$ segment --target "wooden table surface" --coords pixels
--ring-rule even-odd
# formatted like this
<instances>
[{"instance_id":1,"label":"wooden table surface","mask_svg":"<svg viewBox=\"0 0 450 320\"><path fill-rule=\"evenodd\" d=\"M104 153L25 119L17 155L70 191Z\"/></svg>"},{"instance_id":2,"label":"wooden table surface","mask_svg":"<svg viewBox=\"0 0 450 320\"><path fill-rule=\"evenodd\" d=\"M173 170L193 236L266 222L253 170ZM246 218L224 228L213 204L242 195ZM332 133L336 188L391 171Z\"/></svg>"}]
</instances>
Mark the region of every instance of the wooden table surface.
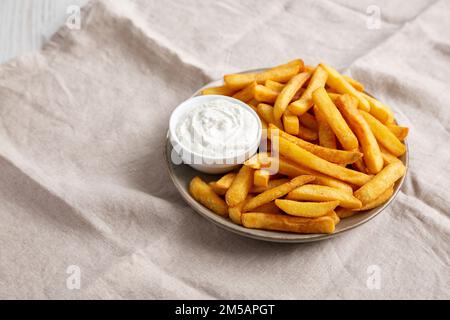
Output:
<instances>
[{"instance_id":1,"label":"wooden table surface","mask_svg":"<svg viewBox=\"0 0 450 320\"><path fill-rule=\"evenodd\" d=\"M87 0L0 0L0 63L4 62L22 53L39 50L42 45L60 26L64 24L70 15L67 11L71 5L77 5L81 6L87 2Z\"/></svg>"}]
</instances>

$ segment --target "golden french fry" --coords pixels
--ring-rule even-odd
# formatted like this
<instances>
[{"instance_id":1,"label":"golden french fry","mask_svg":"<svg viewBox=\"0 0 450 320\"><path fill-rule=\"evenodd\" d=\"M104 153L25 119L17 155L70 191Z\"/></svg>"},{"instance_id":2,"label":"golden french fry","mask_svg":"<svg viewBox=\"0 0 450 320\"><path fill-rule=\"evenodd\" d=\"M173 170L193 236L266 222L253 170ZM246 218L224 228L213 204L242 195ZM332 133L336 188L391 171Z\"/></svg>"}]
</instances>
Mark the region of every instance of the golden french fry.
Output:
<instances>
[{"instance_id":1,"label":"golden french fry","mask_svg":"<svg viewBox=\"0 0 450 320\"><path fill-rule=\"evenodd\" d=\"M297 116L292 114L288 111L287 111L283 114L282 119L284 128L286 132L292 135L298 135L300 130L300 124L299 120Z\"/></svg>"},{"instance_id":2,"label":"golden french fry","mask_svg":"<svg viewBox=\"0 0 450 320\"><path fill-rule=\"evenodd\" d=\"M332 211L331 211L324 216L327 216L333 219L333 220L335 224L336 225L340 223L340 218L333 209Z\"/></svg>"},{"instance_id":3,"label":"golden french fry","mask_svg":"<svg viewBox=\"0 0 450 320\"><path fill-rule=\"evenodd\" d=\"M321 158L333 163L346 165L351 164L355 162L362 157L361 153L357 151L346 151L327 148L310 143L301 139L288 134L278 129L275 125L270 125L267 132L269 137L273 135L278 135L283 138L318 156Z\"/></svg>"},{"instance_id":4,"label":"golden french fry","mask_svg":"<svg viewBox=\"0 0 450 320\"><path fill-rule=\"evenodd\" d=\"M247 103L256 113L257 111L257 107L259 103L259 101L255 99L253 99L247 102ZM256 90L256 87L255 88Z\"/></svg>"},{"instance_id":5,"label":"golden french fry","mask_svg":"<svg viewBox=\"0 0 450 320\"><path fill-rule=\"evenodd\" d=\"M344 94L336 100L336 105L359 140L364 156L364 162L366 165L369 173L376 174L381 171L384 163L378 143L372 131L362 115L359 112L357 108L358 101L354 97L347 94Z\"/></svg>"},{"instance_id":6,"label":"golden french fry","mask_svg":"<svg viewBox=\"0 0 450 320\"><path fill-rule=\"evenodd\" d=\"M409 128L405 127L398 126L394 124L386 124L387 128L401 141L404 141L408 135L409 131Z\"/></svg>"},{"instance_id":7,"label":"golden french fry","mask_svg":"<svg viewBox=\"0 0 450 320\"><path fill-rule=\"evenodd\" d=\"M394 192L394 186L392 185L382 193L379 197L372 201L359 208L358 211L363 211L372 209L377 207L383 204L390 199Z\"/></svg>"},{"instance_id":8,"label":"golden french fry","mask_svg":"<svg viewBox=\"0 0 450 320\"><path fill-rule=\"evenodd\" d=\"M340 94L334 93L328 92L327 91L328 95L333 102L335 102L337 98L338 98L342 95Z\"/></svg>"},{"instance_id":9,"label":"golden french fry","mask_svg":"<svg viewBox=\"0 0 450 320\"><path fill-rule=\"evenodd\" d=\"M280 83L272 80L266 80L265 85L267 87L279 93L280 92L281 92L285 85L285 84Z\"/></svg>"},{"instance_id":10,"label":"golden french fry","mask_svg":"<svg viewBox=\"0 0 450 320\"><path fill-rule=\"evenodd\" d=\"M344 219L352 216L360 212L358 211L353 210L355 209L351 209L340 207L338 207L335 211L335 212L340 219Z\"/></svg>"},{"instance_id":11,"label":"golden french fry","mask_svg":"<svg viewBox=\"0 0 450 320\"><path fill-rule=\"evenodd\" d=\"M261 206L254 209L254 212L266 213L275 214L282 214L282 211L276 206L274 201L272 201L270 202L265 204Z\"/></svg>"},{"instance_id":12,"label":"golden french fry","mask_svg":"<svg viewBox=\"0 0 450 320\"><path fill-rule=\"evenodd\" d=\"M292 102L289 106L289 110L294 114L300 116L307 112L311 108L313 104L312 95L315 90L321 87L324 87L326 83L328 77L328 73L319 65L315 70L309 83L307 88L302 95L299 100Z\"/></svg>"},{"instance_id":13,"label":"golden french fry","mask_svg":"<svg viewBox=\"0 0 450 320\"><path fill-rule=\"evenodd\" d=\"M318 134L317 132L310 129L299 124L298 137L300 137L302 139L310 141L316 141L318 138Z\"/></svg>"},{"instance_id":14,"label":"golden french fry","mask_svg":"<svg viewBox=\"0 0 450 320\"><path fill-rule=\"evenodd\" d=\"M303 72L304 68L304 64L301 59L297 59L287 63L262 72L256 75L256 81L259 83L263 83L268 80L276 81L281 83L285 83L289 81L292 77L301 72Z\"/></svg>"},{"instance_id":15,"label":"golden french fry","mask_svg":"<svg viewBox=\"0 0 450 320\"><path fill-rule=\"evenodd\" d=\"M395 162L388 165L380 172L370 181L355 192L354 195L357 198L365 205L373 201L383 194L386 190L405 174L407 168L400 162Z\"/></svg>"},{"instance_id":16,"label":"golden french fry","mask_svg":"<svg viewBox=\"0 0 450 320\"><path fill-rule=\"evenodd\" d=\"M254 98L255 88L257 86L256 82L252 82L252 83L240 91L236 93L232 96L234 98L242 101L245 102L251 101Z\"/></svg>"},{"instance_id":17,"label":"golden french fry","mask_svg":"<svg viewBox=\"0 0 450 320\"><path fill-rule=\"evenodd\" d=\"M402 161L390 153L388 153L390 152L383 147L381 145L380 148L382 155L384 163L384 166L386 166L389 164L396 162L400 162Z\"/></svg>"},{"instance_id":18,"label":"golden french fry","mask_svg":"<svg viewBox=\"0 0 450 320\"><path fill-rule=\"evenodd\" d=\"M227 204L232 207L237 205L241 202L245 200L252 186L253 182L253 169L248 166L242 166L225 195L225 199Z\"/></svg>"},{"instance_id":19,"label":"golden french fry","mask_svg":"<svg viewBox=\"0 0 450 320\"><path fill-rule=\"evenodd\" d=\"M264 204L272 201L281 197L285 195L294 189L304 184L314 181L316 177L308 176L299 176L282 185L276 187L268 190L256 196L244 205L243 211L247 212L252 210Z\"/></svg>"},{"instance_id":20,"label":"golden french fry","mask_svg":"<svg viewBox=\"0 0 450 320\"><path fill-rule=\"evenodd\" d=\"M373 201L357 209L350 209L341 207L337 209L336 210L337 215L341 218L346 218L354 215L363 211L370 210L380 206L390 199L394 192L393 186L391 186L376 199Z\"/></svg>"},{"instance_id":21,"label":"golden french fry","mask_svg":"<svg viewBox=\"0 0 450 320\"><path fill-rule=\"evenodd\" d=\"M312 115L308 113L304 113L303 115L298 117L301 125L305 126L305 127L314 131L318 131L318 124L316 118Z\"/></svg>"},{"instance_id":22,"label":"golden french fry","mask_svg":"<svg viewBox=\"0 0 450 320\"><path fill-rule=\"evenodd\" d=\"M258 170L262 168L266 168L270 166L271 164L270 154L266 152L260 152L244 162L244 165L251 167L253 169Z\"/></svg>"},{"instance_id":23,"label":"golden french fry","mask_svg":"<svg viewBox=\"0 0 450 320\"><path fill-rule=\"evenodd\" d=\"M393 113L390 108L376 99L364 93L362 93L363 97L368 101L371 107L370 110L370 114L371 114L381 122L385 124L387 123L391 123L394 121L394 117Z\"/></svg>"},{"instance_id":24,"label":"golden french fry","mask_svg":"<svg viewBox=\"0 0 450 320\"><path fill-rule=\"evenodd\" d=\"M272 158L274 162L278 162L279 173L287 176L291 178L296 177L300 175L312 175L316 177L315 183L326 186L332 187L343 191L352 194L353 190L351 186L346 183L339 180L320 173L316 171L310 169L299 165L281 157L277 159Z\"/></svg>"},{"instance_id":25,"label":"golden french fry","mask_svg":"<svg viewBox=\"0 0 450 320\"><path fill-rule=\"evenodd\" d=\"M314 72L316 69L316 67L308 65L305 65L304 68L304 70L310 72L310 73L314 73Z\"/></svg>"},{"instance_id":26,"label":"golden french fry","mask_svg":"<svg viewBox=\"0 0 450 320\"><path fill-rule=\"evenodd\" d=\"M233 207L229 207L228 209L228 213L231 220L235 223L239 225L243 224L242 223L241 221L242 209L246 202L252 198L253 196L249 194L246 199L237 205Z\"/></svg>"},{"instance_id":27,"label":"golden french fry","mask_svg":"<svg viewBox=\"0 0 450 320\"><path fill-rule=\"evenodd\" d=\"M406 148L404 144L382 123L377 119L370 114L364 111L360 110L362 115L368 124L370 128L378 142L386 148L389 152L398 157L402 155L406 152Z\"/></svg>"},{"instance_id":28,"label":"golden french fry","mask_svg":"<svg viewBox=\"0 0 450 320\"><path fill-rule=\"evenodd\" d=\"M268 187L269 180L270 178L270 174L268 170L260 169L262 170L256 170L254 173L254 180L253 185L257 187L264 187L264 188Z\"/></svg>"},{"instance_id":29,"label":"golden french fry","mask_svg":"<svg viewBox=\"0 0 450 320\"><path fill-rule=\"evenodd\" d=\"M363 84L347 75L343 75L343 78L358 91L360 92L364 92L365 89Z\"/></svg>"},{"instance_id":30,"label":"golden french fry","mask_svg":"<svg viewBox=\"0 0 450 320\"><path fill-rule=\"evenodd\" d=\"M323 147L334 149L338 148L337 147L336 137L333 131L326 120L325 116L322 113L320 109L316 106L314 106L314 113L315 113L318 125L318 133L319 145Z\"/></svg>"},{"instance_id":31,"label":"golden french fry","mask_svg":"<svg viewBox=\"0 0 450 320\"><path fill-rule=\"evenodd\" d=\"M324 117L335 134L337 138L345 150L354 150L359 148L358 140L354 134L351 130L339 111L328 95L324 88L319 88L313 92L313 101Z\"/></svg>"},{"instance_id":32,"label":"golden french fry","mask_svg":"<svg viewBox=\"0 0 450 320\"><path fill-rule=\"evenodd\" d=\"M263 187L255 186L255 185L250 189L250 193L261 193L283 184L289 182L289 179L281 178L283 179L279 179L269 180L268 185L267 187Z\"/></svg>"},{"instance_id":33,"label":"golden french fry","mask_svg":"<svg viewBox=\"0 0 450 320\"><path fill-rule=\"evenodd\" d=\"M326 186L309 184L297 188L292 191L287 195L286 199L300 201L315 201L313 202L339 201L339 206L346 208L353 209L359 209L362 205L361 201L356 198L352 194L336 188Z\"/></svg>"},{"instance_id":34,"label":"golden french fry","mask_svg":"<svg viewBox=\"0 0 450 320\"><path fill-rule=\"evenodd\" d=\"M281 137L278 137L279 151L285 157L299 164L324 174L358 186L361 186L367 183L372 177L363 173L352 170L327 161L309 152L295 144Z\"/></svg>"},{"instance_id":35,"label":"golden french fry","mask_svg":"<svg viewBox=\"0 0 450 320\"><path fill-rule=\"evenodd\" d=\"M215 87L211 87L203 89L201 92L202 95L217 95L232 96L235 92L235 91L225 86L219 86Z\"/></svg>"},{"instance_id":36,"label":"golden french fry","mask_svg":"<svg viewBox=\"0 0 450 320\"><path fill-rule=\"evenodd\" d=\"M210 182L209 184L215 192L219 195L223 196L229 188L231 185L236 175L235 173L229 173L221 177L218 181Z\"/></svg>"},{"instance_id":37,"label":"golden french fry","mask_svg":"<svg viewBox=\"0 0 450 320\"><path fill-rule=\"evenodd\" d=\"M362 94L362 93L356 90L352 85L348 83L342 75L336 70L325 63L321 63L320 66L323 67L328 74L327 83L328 86L334 89L339 93L343 94L346 93L356 97L359 102L359 107L361 110L370 111L371 107L369 103Z\"/></svg>"},{"instance_id":38,"label":"golden french fry","mask_svg":"<svg viewBox=\"0 0 450 320\"><path fill-rule=\"evenodd\" d=\"M292 77L282 90L278 96L275 103L274 108L274 115L275 119L281 119L281 117L285 111L287 107L296 93L309 78L312 75L308 72L303 72Z\"/></svg>"},{"instance_id":39,"label":"golden french fry","mask_svg":"<svg viewBox=\"0 0 450 320\"><path fill-rule=\"evenodd\" d=\"M227 87L233 90L239 90L249 85L254 81L256 81L260 84L264 83L267 80L272 80L280 82L286 82L292 77L304 69L304 65L302 60L298 59L285 64L275 67L276 68L269 69L260 73L236 74L224 75L224 81Z\"/></svg>"},{"instance_id":40,"label":"golden french fry","mask_svg":"<svg viewBox=\"0 0 450 320\"><path fill-rule=\"evenodd\" d=\"M279 94L279 92L273 90L265 86L261 85L257 85L255 88L254 95L255 99L260 102L270 103L274 103L276 100Z\"/></svg>"},{"instance_id":41,"label":"golden french fry","mask_svg":"<svg viewBox=\"0 0 450 320\"><path fill-rule=\"evenodd\" d=\"M323 216L333 210L339 205L339 201L319 202L301 202L297 201L280 199L276 199L274 204L286 213L290 215L308 218L315 218Z\"/></svg>"},{"instance_id":42,"label":"golden french fry","mask_svg":"<svg viewBox=\"0 0 450 320\"><path fill-rule=\"evenodd\" d=\"M189 187L189 191L193 198L200 203L217 214L225 217L228 216L228 207L224 200L219 197L213 190L210 186L199 177L196 177L191 180Z\"/></svg>"},{"instance_id":43,"label":"golden french fry","mask_svg":"<svg viewBox=\"0 0 450 320\"><path fill-rule=\"evenodd\" d=\"M249 212L241 215L242 223L245 227L255 229L260 229L280 231L291 232L304 234L321 233L330 234L334 232L335 228L334 220L329 216L312 219L308 218L294 217L285 215L261 213Z\"/></svg>"},{"instance_id":44,"label":"golden french fry","mask_svg":"<svg viewBox=\"0 0 450 320\"><path fill-rule=\"evenodd\" d=\"M273 124L279 128L279 129L283 130L283 125L281 121L282 120L276 120L273 115L273 107L269 105L262 103L258 105L258 114L269 124Z\"/></svg>"}]
</instances>

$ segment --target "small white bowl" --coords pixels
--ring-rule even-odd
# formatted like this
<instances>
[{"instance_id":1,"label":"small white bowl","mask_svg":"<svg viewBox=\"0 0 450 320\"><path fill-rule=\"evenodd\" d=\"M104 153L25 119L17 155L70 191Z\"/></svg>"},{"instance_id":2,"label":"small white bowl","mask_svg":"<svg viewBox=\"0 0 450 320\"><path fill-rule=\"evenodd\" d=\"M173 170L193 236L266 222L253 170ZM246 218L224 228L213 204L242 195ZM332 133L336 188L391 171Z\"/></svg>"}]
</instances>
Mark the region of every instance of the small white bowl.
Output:
<instances>
[{"instance_id":1,"label":"small white bowl","mask_svg":"<svg viewBox=\"0 0 450 320\"><path fill-rule=\"evenodd\" d=\"M169 129L169 138L174 150L184 163L201 172L211 174L218 174L227 172L234 169L256 153L261 141L262 131L262 126L258 116L253 109L241 101L227 96L213 95L206 95L191 98L180 104L173 112L170 118ZM255 138L250 147L242 153L230 158L218 157L209 157L193 152L182 145L177 137L176 132L179 122L187 116L194 108L217 99L222 99L241 106L247 110L255 119L259 130L255 134ZM195 158L196 161L191 161Z\"/></svg>"}]
</instances>

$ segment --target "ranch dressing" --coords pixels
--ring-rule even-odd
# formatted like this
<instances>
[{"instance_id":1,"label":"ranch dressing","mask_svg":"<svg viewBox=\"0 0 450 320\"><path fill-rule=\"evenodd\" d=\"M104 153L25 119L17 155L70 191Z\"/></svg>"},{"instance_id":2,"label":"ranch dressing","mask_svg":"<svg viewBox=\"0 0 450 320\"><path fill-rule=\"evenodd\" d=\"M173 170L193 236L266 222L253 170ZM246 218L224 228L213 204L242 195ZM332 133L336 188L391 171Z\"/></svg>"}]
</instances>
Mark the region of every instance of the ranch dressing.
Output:
<instances>
[{"instance_id":1,"label":"ranch dressing","mask_svg":"<svg viewBox=\"0 0 450 320\"><path fill-rule=\"evenodd\" d=\"M258 134L258 127L257 118L252 115L250 111L237 104L223 99L216 99L196 107L179 122L176 132L177 137L181 144L192 152L202 156L213 158L227 158L234 157L244 152L254 144Z\"/></svg>"}]
</instances>

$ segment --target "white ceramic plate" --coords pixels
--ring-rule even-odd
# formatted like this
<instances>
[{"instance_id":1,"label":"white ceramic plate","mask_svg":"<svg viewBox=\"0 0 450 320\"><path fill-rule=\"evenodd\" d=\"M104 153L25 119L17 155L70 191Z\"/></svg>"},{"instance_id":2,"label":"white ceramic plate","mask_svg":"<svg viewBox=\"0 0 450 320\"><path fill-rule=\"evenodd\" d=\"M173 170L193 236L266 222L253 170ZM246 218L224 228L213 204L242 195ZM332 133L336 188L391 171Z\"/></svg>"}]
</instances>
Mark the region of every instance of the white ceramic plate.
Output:
<instances>
[{"instance_id":1,"label":"white ceramic plate","mask_svg":"<svg viewBox=\"0 0 450 320\"><path fill-rule=\"evenodd\" d=\"M201 215L213 223L220 227L243 236L261 240L275 242L296 243L309 242L327 239L334 237L361 225L369 221L390 205L394 200L402 185L407 174L394 185L394 193L390 200L381 206L371 210L366 211L342 220L337 226L334 234L299 234L271 231L253 229L249 229L233 223L231 220L219 216L200 204L196 200L192 198L188 191L188 187L191 180L194 176L199 176L207 182L217 180L220 176L204 174L199 172L184 164L174 164L172 160L172 147L167 137L164 156L166 161L171 179L181 195L191 207ZM193 96L198 95L203 88L221 85L222 81L218 80L208 84L196 92ZM405 141L407 149L405 155L400 158L408 170L408 147ZM256 72L261 71L261 69L244 72Z\"/></svg>"}]
</instances>

